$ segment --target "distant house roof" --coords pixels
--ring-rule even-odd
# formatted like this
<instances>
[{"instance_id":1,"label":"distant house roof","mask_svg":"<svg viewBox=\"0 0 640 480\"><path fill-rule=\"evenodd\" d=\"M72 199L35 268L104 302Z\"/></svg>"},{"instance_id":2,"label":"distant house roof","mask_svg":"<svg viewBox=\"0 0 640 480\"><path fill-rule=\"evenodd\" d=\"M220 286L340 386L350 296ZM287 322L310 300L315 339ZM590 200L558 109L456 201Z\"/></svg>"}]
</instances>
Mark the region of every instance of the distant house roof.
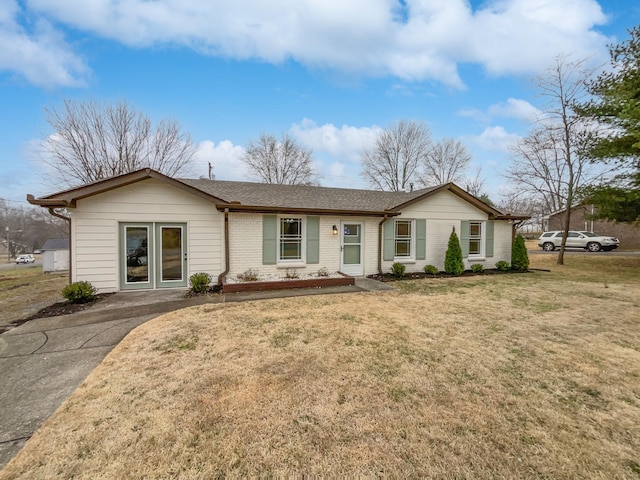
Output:
<instances>
[{"instance_id":1,"label":"distant house roof","mask_svg":"<svg viewBox=\"0 0 640 480\"><path fill-rule=\"evenodd\" d=\"M57 238L52 239L48 239L42 247L41 250L45 251L50 250L69 250L69 239L63 238L64 239Z\"/></svg>"},{"instance_id":2,"label":"distant house roof","mask_svg":"<svg viewBox=\"0 0 640 480\"><path fill-rule=\"evenodd\" d=\"M182 190L187 191L215 204L216 208L221 211L266 213L270 212L376 216L392 216L400 214L402 208L441 191L447 190L467 201L486 213L493 219L514 220L526 218L503 213L473 196L453 183L407 192L391 192L296 185L288 185L196 179L174 179L151 169L143 169L39 198L27 194L27 200L33 204L50 208L74 208L78 200L151 178L162 181Z\"/></svg>"}]
</instances>

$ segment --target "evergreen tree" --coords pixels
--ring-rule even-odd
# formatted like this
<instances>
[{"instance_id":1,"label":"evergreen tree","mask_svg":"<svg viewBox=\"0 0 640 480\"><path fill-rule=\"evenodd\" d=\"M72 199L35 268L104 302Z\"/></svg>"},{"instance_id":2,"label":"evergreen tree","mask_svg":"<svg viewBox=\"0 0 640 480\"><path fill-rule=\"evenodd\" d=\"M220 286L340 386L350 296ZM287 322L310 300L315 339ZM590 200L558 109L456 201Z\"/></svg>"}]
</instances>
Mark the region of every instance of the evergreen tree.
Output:
<instances>
[{"instance_id":1,"label":"evergreen tree","mask_svg":"<svg viewBox=\"0 0 640 480\"><path fill-rule=\"evenodd\" d=\"M454 275L461 275L464 270L464 265L460 243L454 227L449 238L445 259L445 272Z\"/></svg>"},{"instance_id":2,"label":"evergreen tree","mask_svg":"<svg viewBox=\"0 0 640 480\"><path fill-rule=\"evenodd\" d=\"M524 238L519 233L515 238L512 250L511 265L511 269L518 271L527 271L529 266L529 261L528 254L525 243Z\"/></svg>"},{"instance_id":3,"label":"evergreen tree","mask_svg":"<svg viewBox=\"0 0 640 480\"><path fill-rule=\"evenodd\" d=\"M584 190L581 199L583 203L594 203L598 209L596 217L625 222L640 221L640 101L640 27L636 26L629 31L631 39L610 47L611 64L612 68L602 73L589 84L589 92L594 96L593 100L576 106L576 111L587 120L595 121L604 127L594 140L586 147L588 155L595 160L606 162L617 162L621 173L608 185L594 185Z\"/></svg>"}]
</instances>

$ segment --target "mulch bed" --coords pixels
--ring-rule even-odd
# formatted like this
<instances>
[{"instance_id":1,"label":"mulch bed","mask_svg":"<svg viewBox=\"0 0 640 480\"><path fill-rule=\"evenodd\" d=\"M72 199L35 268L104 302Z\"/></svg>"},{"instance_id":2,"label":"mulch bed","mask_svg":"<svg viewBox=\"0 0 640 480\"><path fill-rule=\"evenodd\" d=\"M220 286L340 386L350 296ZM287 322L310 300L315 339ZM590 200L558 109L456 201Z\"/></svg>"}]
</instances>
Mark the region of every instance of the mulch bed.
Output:
<instances>
[{"instance_id":1,"label":"mulch bed","mask_svg":"<svg viewBox=\"0 0 640 480\"><path fill-rule=\"evenodd\" d=\"M377 281L385 283L403 280L428 279L437 278L446 278L467 277L476 276L497 275L523 273L529 273L529 271L525 272L515 271L513 270L503 271L496 269L486 269L481 272L477 273L470 270L465 270L461 275L457 276L452 274L448 274L444 272L440 272L434 275L421 272L411 272L407 273L401 278L396 278L392 273L376 274L369 275L366 277Z\"/></svg>"},{"instance_id":2,"label":"mulch bed","mask_svg":"<svg viewBox=\"0 0 640 480\"><path fill-rule=\"evenodd\" d=\"M52 304L43 308L36 313L22 319L12 321L6 325L0 325L0 333L2 333L32 320L39 318L45 318L76 313L87 309L104 299L114 294L112 293L108 293L104 294L98 294L94 300L90 302L82 304L73 304L67 301Z\"/></svg>"}]
</instances>

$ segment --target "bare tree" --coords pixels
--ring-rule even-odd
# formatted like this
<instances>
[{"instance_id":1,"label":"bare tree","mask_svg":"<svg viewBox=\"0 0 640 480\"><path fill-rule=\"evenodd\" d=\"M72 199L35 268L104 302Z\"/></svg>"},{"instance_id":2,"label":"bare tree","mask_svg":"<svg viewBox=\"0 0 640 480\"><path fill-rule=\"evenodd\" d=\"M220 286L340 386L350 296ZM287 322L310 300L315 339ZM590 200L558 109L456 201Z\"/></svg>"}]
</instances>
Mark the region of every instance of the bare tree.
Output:
<instances>
[{"instance_id":1,"label":"bare tree","mask_svg":"<svg viewBox=\"0 0 640 480\"><path fill-rule=\"evenodd\" d=\"M444 138L433 146L426 154L422 163L421 182L426 186L433 186L453 182L462 182L463 176L471 161L471 155L465 146L458 140L451 138Z\"/></svg>"},{"instance_id":2,"label":"bare tree","mask_svg":"<svg viewBox=\"0 0 640 480\"><path fill-rule=\"evenodd\" d=\"M566 213L564 219L563 227L564 233L557 263L561 265L564 261L564 254L570 222L571 207L574 201L575 192L590 176L588 159L580 154L581 146L585 137L590 133L589 128L573 110L572 105L579 103L586 94L584 85L592 73L585 69L585 61L571 61L560 55L551 67L537 80L537 88L540 95L548 101L542 115L533 131L512 148L513 160L505 176L512 181L522 193L529 194L545 203L549 213L564 209Z\"/></svg>"},{"instance_id":3,"label":"bare tree","mask_svg":"<svg viewBox=\"0 0 640 480\"><path fill-rule=\"evenodd\" d=\"M65 100L63 110L46 109L45 119L55 132L43 141L44 159L52 168L54 173L53 180L70 186L86 183L148 167L170 176L185 172L197 148L188 134L183 133L176 122L163 120L153 127L150 119L124 101L111 105L100 104L94 101L84 102Z\"/></svg>"},{"instance_id":4,"label":"bare tree","mask_svg":"<svg viewBox=\"0 0 640 480\"><path fill-rule=\"evenodd\" d=\"M307 185L315 184L315 173L313 167L312 150L307 150L300 146L287 134L283 134L279 142L274 135L261 134L258 140L250 140L243 161L261 182L272 184Z\"/></svg>"},{"instance_id":5,"label":"bare tree","mask_svg":"<svg viewBox=\"0 0 640 480\"><path fill-rule=\"evenodd\" d=\"M8 257L13 257L21 253L29 253L42 246L48 238L66 238L68 234L66 222L50 215L41 208L26 208L22 206L12 207L10 203L0 198L0 244L9 247ZM1 263L4 255L0 259Z\"/></svg>"},{"instance_id":6,"label":"bare tree","mask_svg":"<svg viewBox=\"0 0 640 480\"><path fill-rule=\"evenodd\" d=\"M416 175L419 168L431 146L431 137L429 129L425 124L412 121L402 120L381 132L377 138L374 147L363 152L361 159L363 166L362 175L369 184L375 188L381 190L399 191L406 190L409 185Z\"/></svg>"},{"instance_id":7,"label":"bare tree","mask_svg":"<svg viewBox=\"0 0 640 480\"><path fill-rule=\"evenodd\" d=\"M481 167L478 167L473 177L465 177L460 180L466 191L472 195L476 197L480 197L487 194L484 191L485 185L485 181L481 174Z\"/></svg>"}]
</instances>

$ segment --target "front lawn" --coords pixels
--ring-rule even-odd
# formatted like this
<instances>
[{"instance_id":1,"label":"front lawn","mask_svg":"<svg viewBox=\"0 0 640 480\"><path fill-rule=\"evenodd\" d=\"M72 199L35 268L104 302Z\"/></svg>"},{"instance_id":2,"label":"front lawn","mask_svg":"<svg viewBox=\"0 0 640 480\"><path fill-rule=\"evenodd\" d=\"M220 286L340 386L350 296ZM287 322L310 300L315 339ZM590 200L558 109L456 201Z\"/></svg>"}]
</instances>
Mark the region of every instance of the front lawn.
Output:
<instances>
[{"instance_id":1,"label":"front lawn","mask_svg":"<svg viewBox=\"0 0 640 480\"><path fill-rule=\"evenodd\" d=\"M29 317L44 307L63 300L61 291L68 282L68 273L43 274L42 266L19 266L14 268L0 271L0 325L7 324L11 322Z\"/></svg>"},{"instance_id":2,"label":"front lawn","mask_svg":"<svg viewBox=\"0 0 640 480\"><path fill-rule=\"evenodd\" d=\"M0 474L0 479L87 478L199 478L321 475L325 477L470 478L638 478L640 471L640 258L572 254L563 268L555 265L555 256L532 256L532 267L553 270L515 275L398 281L394 292L319 296L200 306L167 314L139 327L121 342L65 404L51 417Z\"/></svg>"}]
</instances>

